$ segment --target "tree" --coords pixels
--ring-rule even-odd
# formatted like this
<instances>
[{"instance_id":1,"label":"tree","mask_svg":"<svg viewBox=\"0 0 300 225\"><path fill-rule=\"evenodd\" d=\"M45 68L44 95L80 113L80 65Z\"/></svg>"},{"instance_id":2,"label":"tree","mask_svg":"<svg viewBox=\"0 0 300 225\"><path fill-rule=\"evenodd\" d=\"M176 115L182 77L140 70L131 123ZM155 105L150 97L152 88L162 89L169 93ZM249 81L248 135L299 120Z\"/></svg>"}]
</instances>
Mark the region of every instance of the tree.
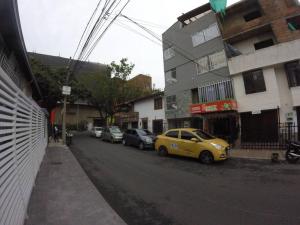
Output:
<instances>
[{"instance_id":1,"label":"tree","mask_svg":"<svg viewBox=\"0 0 300 225\"><path fill-rule=\"evenodd\" d=\"M65 68L53 69L49 67L44 65L35 59L30 59L31 66L32 70L41 89L44 100L42 106L48 110L50 113L54 107L55 108L58 102L62 101L63 97L62 92L62 87L65 83L66 79L67 69ZM71 96L69 97L69 101L73 102L78 99L84 98L89 94L77 80L73 75L68 83L72 88Z\"/></svg>"}]
</instances>

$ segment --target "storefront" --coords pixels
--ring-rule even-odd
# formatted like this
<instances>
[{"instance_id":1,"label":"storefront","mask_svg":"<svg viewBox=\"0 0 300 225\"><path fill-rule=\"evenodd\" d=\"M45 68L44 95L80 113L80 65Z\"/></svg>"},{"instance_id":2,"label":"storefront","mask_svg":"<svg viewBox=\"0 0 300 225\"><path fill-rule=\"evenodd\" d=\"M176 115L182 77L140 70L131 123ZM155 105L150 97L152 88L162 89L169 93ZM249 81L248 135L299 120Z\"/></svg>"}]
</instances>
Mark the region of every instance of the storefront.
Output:
<instances>
[{"instance_id":1,"label":"storefront","mask_svg":"<svg viewBox=\"0 0 300 225\"><path fill-rule=\"evenodd\" d=\"M200 116L203 120L203 130L207 131L215 136L222 138L232 143L238 138L239 127L238 122L237 104L235 100L221 100L223 101L218 101L202 104L195 104L190 106L190 111L195 118Z\"/></svg>"}]
</instances>

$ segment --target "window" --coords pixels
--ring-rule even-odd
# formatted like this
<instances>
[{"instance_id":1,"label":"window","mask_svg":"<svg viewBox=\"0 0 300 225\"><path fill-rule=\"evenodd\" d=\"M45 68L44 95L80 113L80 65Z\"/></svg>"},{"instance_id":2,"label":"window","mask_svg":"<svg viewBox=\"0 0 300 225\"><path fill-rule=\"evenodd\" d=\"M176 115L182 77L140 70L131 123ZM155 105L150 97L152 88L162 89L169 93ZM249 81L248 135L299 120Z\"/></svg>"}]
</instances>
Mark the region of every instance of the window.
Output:
<instances>
[{"instance_id":1,"label":"window","mask_svg":"<svg viewBox=\"0 0 300 225\"><path fill-rule=\"evenodd\" d=\"M167 110L170 110L177 109L176 96L177 95L173 95L171 96L167 96L166 99L167 106Z\"/></svg>"},{"instance_id":2,"label":"window","mask_svg":"<svg viewBox=\"0 0 300 225\"><path fill-rule=\"evenodd\" d=\"M288 27L291 31L300 30L300 17L299 15L288 19L287 18Z\"/></svg>"},{"instance_id":3,"label":"window","mask_svg":"<svg viewBox=\"0 0 300 225\"><path fill-rule=\"evenodd\" d=\"M288 63L285 65L286 73L288 78L289 86L291 87L300 86L300 65L299 61L296 61Z\"/></svg>"},{"instance_id":4,"label":"window","mask_svg":"<svg viewBox=\"0 0 300 225\"><path fill-rule=\"evenodd\" d=\"M176 75L176 68L174 68L166 72L166 82L170 84L177 82Z\"/></svg>"},{"instance_id":5,"label":"window","mask_svg":"<svg viewBox=\"0 0 300 225\"><path fill-rule=\"evenodd\" d=\"M207 56L203 57L198 60L196 65L197 73L198 75L217 69L227 66L227 62L226 55L224 50L221 51Z\"/></svg>"},{"instance_id":6,"label":"window","mask_svg":"<svg viewBox=\"0 0 300 225\"><path fill-rule=\"evenodd\" d=\"M192 104L196 104L199 103L199 99L198 88L193 89L191 90L192 100Z\"/></svg>"},{"instance_id":7,"label":"window","mask_svg":"<svg viewBox=\"0 0 300 225\"><path fill-rule=\"evenodd\" d=\"M224 50L219 52L218 52L209 56L210 68L210 70L213 70L224 67L227 65L225 52Z\"/></svg>"},{"instance_id":8,"label":"window","mask_svg":"<svg viewBox=\"0 0 300 225\"><path fill-rule=\"evenodd\" d=\"M170 131L165 135L168 137L174 138L178 138L178 133L180 132L176 131Z\"/></svg>"},{"instance_id":9,"label":"window","mask_svg":"<svg viewBox=\"0 0 300 225\"><path fill-rule=\"evenodd\" d=\"M203 31L204 33L205 41L208 41L213 39L219 36L220 36L219 29L218 30L218 26L216 23L212 25Z\"/></svg>"},{"instance_id":10,"label":"window","mask_svg":"<svg viewBox=\"0 0 300 225\"><path fill-rule=\"evenodd\" d=\"M207 28L192 35L192 39L193 47L195 47L206 42L215 38L219 36L220 36L219 28L218 27L217 23L214 23Z\"/></svg>"},{"instance_id":11,"label":"window","mask_svg":"<svg viewBox=\"0 0 300 225\"><path fill-rule=\"evenodd\" d=\"M253 20L262 16L261 12L258 10L254 11L253 11L245 15L244 16L245 21L247 22Z\"/></svg>"},{"instance_id":12,"label":"window","mask_svg":"<svg viewBox=\"0 0 300 225\"><path fill-rule=\"evenodd\" d=\"M190 133L185 131L181 131L181 139L187 140L191 140L193 138L197 138L192 134Z\"/></svg>"},{"instance_id":13,"label":"window","mask_svg":"<svg viewBox=\"0 0 300 225\"><path fill-rule=\"evenodd\" d=\"M175 56L175 52L174 47L171 47L165 50L164 51L164 60L166 60L170 59Z\"/></svg>"},{"instance_id":14,"label":"window","mask_svg":"<svg viewBox=\"0 0 300 225\"><path fill-rule=\"evenodd\" d=\"M201 30L200 32L198 32L193 35L192 34L192 39L193 47L195 47L205 42L204 34Z\"/></svg>"},{"instance_id":15,"label":"window","mask_svg":"<svg viewBox=\"0 0 300 225\"><path fill-rule=\"evenodd\" d=\"M243 74L244 83L245 87L246 94L250 94L255 93L262 92L266 91L265 81L264 80L263 71L261 70L254 70L256 71L251 71L244 73Z\"/></svg>"},{"instance_id":16,"label":"window","mask_svg":"<svg viewBox=\"0 0 300 225\"><path fill-rule=\"evenodd\" d=\"M205 86L199 88L200 97L200 101L201 103L210 102L221 100L232 99L234 98L233 89L231 80L225 80Z\"/></svg>"},{"instance_id":17,"label":"window","mask_svg":"<svg viewBox=\"0 0 300 225\"><path fill-rule=\"evenodd\" d=\"M196 65L197 69L197 74L199 75L205 73L209 71L208 58L207 56L204 57L198 60Z\"/></svg>"},{"instance_id":18,"label":"window","mask_svg":"<svg viewBox=\"0 0 300 225\"><path fill-rule=\"evenodd\" d=\"M154 110L158 110L163 108L162 103L162 98L161 97L159 98L154 99Z\"/></svg>"},{"instance_id":19,"label":"window","mask_svg":"<svg viewBox=\"0 0 300 225\"><path fill-rule=\"evenodd\" d=\"M255 49L257 50L269 47L274 45L274 41L271 39L267 39L269 40L265 40L254 44Z\"/></svg>"}]
</instances>

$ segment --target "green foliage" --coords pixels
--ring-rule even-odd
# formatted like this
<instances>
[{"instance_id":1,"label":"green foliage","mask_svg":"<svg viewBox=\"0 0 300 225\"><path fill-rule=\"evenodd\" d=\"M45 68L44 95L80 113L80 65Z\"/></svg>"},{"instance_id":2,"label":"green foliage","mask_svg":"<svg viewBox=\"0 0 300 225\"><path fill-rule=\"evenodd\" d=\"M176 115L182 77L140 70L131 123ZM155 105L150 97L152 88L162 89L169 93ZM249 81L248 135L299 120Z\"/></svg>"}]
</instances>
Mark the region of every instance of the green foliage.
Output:
<instances>
[{"instance_id":1,"label":"green foliage","mask_svg":"<svg viewBox=\"0 0 300 225\"><path fill-rule=\"evenodd\" d=\"M135 65L131 63L128 63L128 59L126 58L122 58L119 64L116 64L115 61L112 62L109 67L111 74L113 77L118 78L124 81L126 81L131 73Z\"/></svg>"},{"instance_id":2,"label":"green foliage","mask_svg":"<svg viewBox=\"0 0 300 225\"><path fill-rule=\"evenodd\" d=\"M53 69L46 66L34 59L31 59L30 64L31 62L31 67L34 74L41 89L44 99L44 103L43 107L47 108L49 112L56 106L57 102L62 101L63 97L62 92L62 86L65 85L67 70L66 68ZM72 89L69 99L70 102L73 102L78 99L83 99L87 97L88 93L83 87L75 78L76 77L71 77L69 83Z\"/></svg>"}]
</instances>

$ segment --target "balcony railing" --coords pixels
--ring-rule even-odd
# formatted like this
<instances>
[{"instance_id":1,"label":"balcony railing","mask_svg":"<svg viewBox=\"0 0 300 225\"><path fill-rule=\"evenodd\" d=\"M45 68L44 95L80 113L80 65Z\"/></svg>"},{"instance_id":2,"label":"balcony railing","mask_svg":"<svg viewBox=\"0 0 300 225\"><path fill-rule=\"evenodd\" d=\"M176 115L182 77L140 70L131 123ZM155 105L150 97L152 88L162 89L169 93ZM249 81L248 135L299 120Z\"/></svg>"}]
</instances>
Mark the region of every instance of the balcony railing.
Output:
<instances>
[{"instance_id":1,"label":"balcony railing","mask_svg":"<svg viewBox=\"0 0 300 225\"><path fill-rule=\"evenodd\" d=\"M200 103L214 102L217 101L221 100L234 99L234 93L232 84L231 80L224 80L222 81L210 84L205 86L199 87L199 99Z\"/></svg>"}]
</instances>

